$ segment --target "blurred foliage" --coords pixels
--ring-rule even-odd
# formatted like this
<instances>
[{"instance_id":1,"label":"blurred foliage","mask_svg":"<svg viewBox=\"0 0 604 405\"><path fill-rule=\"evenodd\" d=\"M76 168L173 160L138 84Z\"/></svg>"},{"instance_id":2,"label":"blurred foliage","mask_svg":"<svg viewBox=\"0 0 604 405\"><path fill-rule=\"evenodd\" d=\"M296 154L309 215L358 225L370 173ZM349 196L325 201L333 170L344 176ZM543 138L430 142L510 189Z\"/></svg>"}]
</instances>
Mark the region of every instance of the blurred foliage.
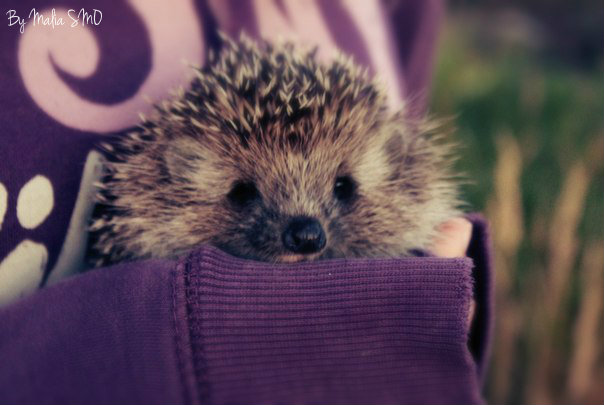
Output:
<instances>
[{"instance_id":1,"label":"blurred foliage","mask_svg":"<svg viewBox=\"0 0 604 405\"><path fill-rule=\"evenodd\" d=\"M545 2L529 1L526 10L510 9L499 11L489 2L477 9L472 1L454 2L442 34L431 99L431 112L440 117L453 115L462 149L459 165L470 181L463 191L473 210L485 211L492 224L495 250L497 313L492 369L486 398L492 403L527 404L604 403L603 295L604 287L604 73L601 46L587 45L580 54L556 49L557 36L533 14L543 9ZM581 33L577 42L592 43L591 32L600 30L604 21L598 27L586 26L587 34ZM578 2L580 16L574 19L581 21L591 5L587 2ZM564 6L553 1L552 9L565 10Z\"/></svg>"},{"instance_id":2,"label":"blurred foliage","mask_svg":"<svg viewBox=\"0 0 604 405\"><path fill-rule=\"evenodd\" d=\"M503 11L514 11L521 10L523 15L533 20L532 24L537 30L538 36L547 36L548 43L542 44L540 51L550 64L562 64L571 65L576 68L589 70L601 61L601 56L604 50L604 9L600 0L508 0L504 2L500 0L451 0L447 2L453 11L482 11L492 16Z\"/></svg>"}]
</instances>

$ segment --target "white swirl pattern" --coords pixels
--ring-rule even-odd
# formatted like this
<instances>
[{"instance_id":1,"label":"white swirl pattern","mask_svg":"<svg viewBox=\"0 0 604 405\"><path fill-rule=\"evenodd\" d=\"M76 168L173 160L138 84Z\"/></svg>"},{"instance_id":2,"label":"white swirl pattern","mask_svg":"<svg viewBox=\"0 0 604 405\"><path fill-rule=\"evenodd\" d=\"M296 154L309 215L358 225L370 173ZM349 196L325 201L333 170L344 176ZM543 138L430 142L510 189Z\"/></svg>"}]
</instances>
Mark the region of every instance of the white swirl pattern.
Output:
<instances>
[{"instance_id":1,"label":"white swirl pattern","mask_svg":"<svg viewBox=\"0 0 604 405\"><path fill-rule=\"evenodd\" d=\"M113 105L100 104L82 98L65 83L57 73L51 61L50 55L57 66L66 72L81 78L88 77L94 73L100 57L98 44L89 27L80 25L72 28L68 24L50 29L45 26L27 26L19 44L18 57L19 69L28 92L41 109L54 119L66 126L80 130L103 133L124 129L135 124L139 113L145 113L152 108L149 101L164 98L169 90L185 83L190 73L188 64L202 65L204 54L203 31L191 0L170 2L159 0L129 0L130 4L143 21L147 30L152 50L151 71L137 93L127 100ZM56 12L57 18L68 20L67 10L59 8ZM50 14L50 10L42 10L41 14Z\"/></svg>"}]
</instances>

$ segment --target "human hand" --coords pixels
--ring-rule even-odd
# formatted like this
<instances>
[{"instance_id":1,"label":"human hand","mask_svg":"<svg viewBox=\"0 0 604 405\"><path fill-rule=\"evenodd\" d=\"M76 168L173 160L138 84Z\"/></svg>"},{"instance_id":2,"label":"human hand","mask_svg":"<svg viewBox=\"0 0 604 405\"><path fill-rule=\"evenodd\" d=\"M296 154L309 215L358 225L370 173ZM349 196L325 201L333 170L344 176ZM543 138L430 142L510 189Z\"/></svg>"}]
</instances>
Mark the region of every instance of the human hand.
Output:
<instances>
[{"instance_id":1,"label":"human hand","mask_svg":"<svg viewBox=\"0 0 604 405\"><path fill-rule=\"evenodd\" d=\"M439 235L434 241L430 250L435 256L448 258L461 257L465 257L471 239L472 231L472 224L466 219L462 217L457 217L444 222L439 227ZM476 303L472 298L468 315L468 325L470 325L474 316Z\"/></svg>"}]
</instances>

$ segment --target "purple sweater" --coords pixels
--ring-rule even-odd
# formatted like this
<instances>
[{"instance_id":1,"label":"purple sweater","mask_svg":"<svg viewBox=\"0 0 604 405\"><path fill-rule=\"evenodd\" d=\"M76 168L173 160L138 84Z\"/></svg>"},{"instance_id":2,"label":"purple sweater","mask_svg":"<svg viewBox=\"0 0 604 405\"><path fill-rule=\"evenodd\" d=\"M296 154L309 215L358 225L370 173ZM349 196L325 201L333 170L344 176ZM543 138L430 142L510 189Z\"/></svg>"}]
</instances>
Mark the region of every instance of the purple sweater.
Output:
<instances>
[{"instance_id":1,"label":"purple sweater","mask_svg":"<svg viewBox=\"0 0 604 405\"><path fill-rule=\"evenodd\" d=\"M0 310L0 403L98 404L198 404L288 403L357 404L481 404L480 386L487 356L492 312L491 295L491 272L486 225L480 218L472 215L474 234L468 253L473 259L444 259L427 257L386 260L335 260L296 264L276 265L236 259L210 247L202 247L179 262L157 260L119 265L74 277ZM473 288L478 308L470 331L465 323Z\"/></svg>"},{"instance_id":2,"label":"purple sweater","mask_svg":"<svg viewBox=\"0 0 604 405\"><path fill-rule=\"evenodd\" d=\"M9 404L297 403L350 404L387 403L472 404L481 402L479 388L487 358L491 319L490 265L484 224L475 217L474 237L466 259L341 260L291 265L270 265L234 259L212 248L202 248L181 262L155 261L130 263L73 277L0 309L0 404ZM276 38L291 31L326 54L338 47L387 80L389 96L404 96L418 115L425 104L435 38L443 8L441 0L408 0L401 2L348 2L319 0L312 2L263 2L241 1L115 2L108 0L85 0L63 5L50 0L9 0L3 12L11 9L25 19L33 8L49 17L52 8L97 8L103 12L102 24L75 29L28 24L21 35L18 25L0 24L0 272L14 282L0 284L0 303L5 303L76 271L85 238L86 201L94 176L94 158L88 151L108 132L137 124L137 113L151 108L145 96L163 97L190 72L182 60L202 65L209 49L216 47L218 29L236 37L241 29L254 37ZM469 335L465 323L472 286L479 306Z\"/></svg>"}]
</instances>

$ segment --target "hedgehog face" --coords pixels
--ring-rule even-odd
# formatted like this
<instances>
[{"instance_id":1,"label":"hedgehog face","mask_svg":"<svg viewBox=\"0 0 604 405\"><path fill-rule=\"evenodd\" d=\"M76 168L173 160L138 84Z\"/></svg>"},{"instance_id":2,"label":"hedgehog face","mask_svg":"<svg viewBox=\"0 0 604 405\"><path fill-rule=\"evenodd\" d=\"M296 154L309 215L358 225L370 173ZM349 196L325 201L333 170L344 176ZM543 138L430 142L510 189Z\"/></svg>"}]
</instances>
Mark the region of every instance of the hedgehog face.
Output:
<instances>
[{"instance_id":1,"label":"hedgehog face","mask_svg":"<svg viewBox=\"0 0 604 405\"><path fill-rule=\"evenodd\" d=\"M357 122L360 113L353 108L340 112L342 127L325 126L318 112L298 121L299 127L288 128L299 132L315 127L315 134L284 136L276 126L271 137L252 136L243 141L233 132L225 136L234 142L219 147L226 133L218 137L190 136L182 134L173 137L165 148L164 157L170 180L166 193L174 193L175 187L190 187L188 194L199 201L190 207L176 206L168 211L171 235L179 235L178 240L191 240L190 248L200 243L209 243L237 256L268 261L293 261L340 257L385 257L406 255L412 249L425 247L436 225L454 212L451 190L441 173L424 169L438 163L426 136L414 136L399 115L390 116L381 109L365 106L362 110L374 112ZM188 226L181 226L181 220L188 217ZM331 131L346 135L335 137Z\"/></svg>"},{"instance_id":2,"label":"hedgehog face","mask_svg":"<svg viewBox=\"0 0 604 405\"><path fill-rule=\"evenodd\" d=\"M186 92L157 109L156 115L142 124L141 129L122 138L116 146L108 148L109 161L91 235L97 265L133 258L178 256L202 243L210 243L238 256L267 261L292 261L339 257L389 257L407 255L411 249L426 248L438 224L457 213L456 185L449 173L448 147L437 140L432 124L408 119L404 112L390 113L382 90L348 59L340 58L328 65L319 65L311 52L304 53L289 44L276 48L264 43L262 49L247 39L237 43L227 41L217 59L202 70Z\"/></svg>"}]
</instances>

